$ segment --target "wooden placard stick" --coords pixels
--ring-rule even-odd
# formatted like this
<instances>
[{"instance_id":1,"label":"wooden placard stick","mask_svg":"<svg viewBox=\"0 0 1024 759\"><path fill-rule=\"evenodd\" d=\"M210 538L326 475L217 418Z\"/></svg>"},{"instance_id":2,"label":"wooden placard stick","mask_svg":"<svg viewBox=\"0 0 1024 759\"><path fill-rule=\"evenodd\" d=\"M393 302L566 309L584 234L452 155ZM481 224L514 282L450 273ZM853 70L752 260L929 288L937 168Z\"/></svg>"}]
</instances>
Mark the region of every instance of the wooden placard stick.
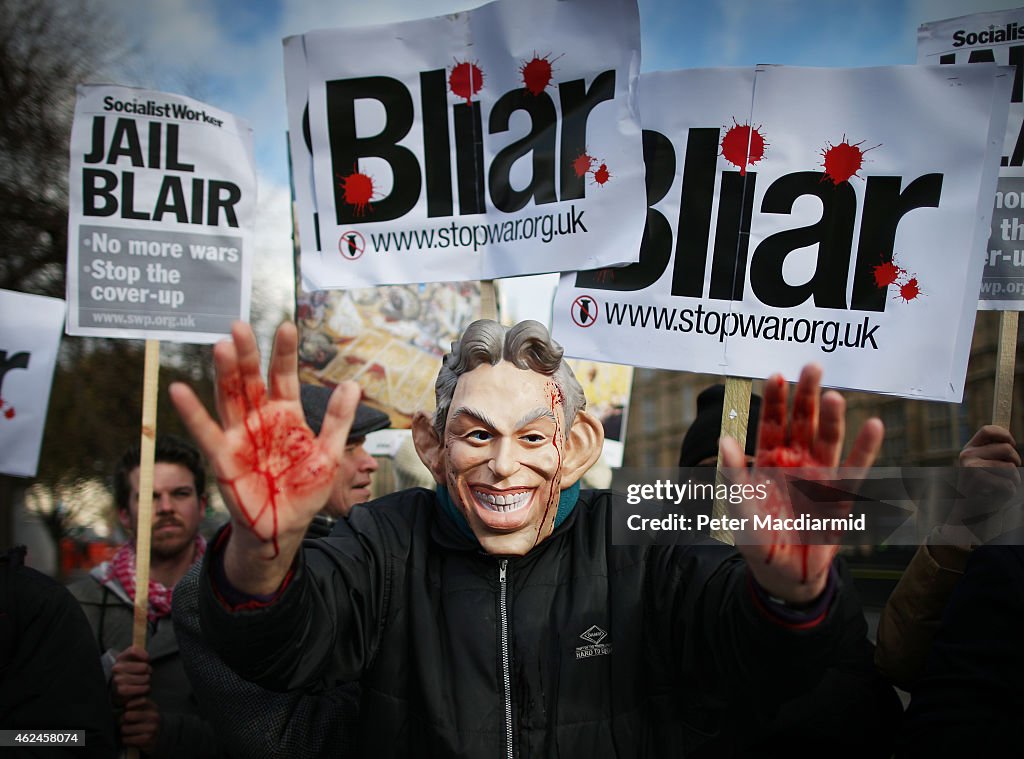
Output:
<instances>
[{"instance_id":1,"label":"wooden placard stick","mask_svg":"<svg viewBox=\"0 0 1024 759\"><path fill-rule=\"evenodd\" d=\"M745 448L748 423L752 380L748 378L726 377L720 436L730 436L737 440L742 448ZM715 498L712 517L719 518L727 515L726 499ZM730 530L712 531L711 537L732 545L733 537ZM721 472L721 458L718 458L716 470L716 485L723 483Z\"/></svg>"},{"instance_id":2,"label":"wooden placard stick","mask_svg":"<svg viewBox=\"0 0 1024 759\"><path fill-rule=\"evenodd\" d=\"M1001 426L1009 430L1011 418L1018 326L1018 311L1003 311L1000 315L997 350L993 407L992 416L993 424Z\"/></svg>"},{"instance_id":3,"label":"wooden placard stick","mask_svg":"<svg viewBox=\"0 0 1024 759\"><path fill-rule=\"evenodd\" d=\"M480 318L498 321L497 308L497 303L495 285L493 279L480 280Z\"/></svg>"},{"instance_id":4,"label":"wooden placard stick","mask_svg":"<svg viewBox=\"0 0 1024 759\"><path fill-rule=\"evenodd\" d=\"M156 428L156 416L158 392L160 341L147 338L145 351L143 401L142 416L138 514L137 519L135 597L132 644L145 649L148 615L148 590L150 571L150 553L151 549L153 480Z\"/></svg>"}]
</instances>

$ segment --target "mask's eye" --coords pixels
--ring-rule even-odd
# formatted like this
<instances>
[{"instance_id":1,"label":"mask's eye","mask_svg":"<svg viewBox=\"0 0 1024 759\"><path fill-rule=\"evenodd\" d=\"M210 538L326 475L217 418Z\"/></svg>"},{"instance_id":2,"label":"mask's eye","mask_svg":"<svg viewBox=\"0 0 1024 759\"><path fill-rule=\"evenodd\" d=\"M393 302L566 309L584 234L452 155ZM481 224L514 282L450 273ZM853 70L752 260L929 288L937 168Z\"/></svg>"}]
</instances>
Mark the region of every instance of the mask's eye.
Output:
<instances>
[{"instance_id":1,"label":"mask's eye","mask_svg":"<svg viewBox=\"0 0 1024 759\"><path fill-rule=\"evenodd\" d=\"M529 433L522 436L523 440L529 443L543 443L546 439L544 435L537 433Z\"/></svg>"},{"instance_id":2,"label":"mask's eye","mask_svg":"<svg viewBox=\"0 0 1024 759\"><path fill-rule=\"evenodd\" d=\"M493 435L485 430L479 429L470 432L465 436L470 440L481 442L486 442L492 439Z\"/></svg>"}]
</instances>

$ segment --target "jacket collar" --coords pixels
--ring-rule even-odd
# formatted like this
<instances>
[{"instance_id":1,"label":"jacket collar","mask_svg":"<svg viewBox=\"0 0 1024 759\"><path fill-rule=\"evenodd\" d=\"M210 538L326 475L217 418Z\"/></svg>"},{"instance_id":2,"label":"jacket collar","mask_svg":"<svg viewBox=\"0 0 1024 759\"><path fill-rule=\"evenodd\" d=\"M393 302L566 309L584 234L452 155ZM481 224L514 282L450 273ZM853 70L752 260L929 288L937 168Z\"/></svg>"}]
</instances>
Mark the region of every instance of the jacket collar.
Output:
<instances>
[{"instance_id":1,"label":"jacket collar","mask_svg":"<svg viewBox=\"0 0 1024 759\"><path fill-rule=\"evenodd\" d=\"M435 491L438 507L432 530L433 539L444 547L456 550L483 552L480 545L461 512L455 506L446 487L438 485ZM580 492L580 485L578 482L561 493L552 533L542 544L550 542L555 536L569 529L575 515L575 508L579 500Z\"/></svg>"}]
</instances>

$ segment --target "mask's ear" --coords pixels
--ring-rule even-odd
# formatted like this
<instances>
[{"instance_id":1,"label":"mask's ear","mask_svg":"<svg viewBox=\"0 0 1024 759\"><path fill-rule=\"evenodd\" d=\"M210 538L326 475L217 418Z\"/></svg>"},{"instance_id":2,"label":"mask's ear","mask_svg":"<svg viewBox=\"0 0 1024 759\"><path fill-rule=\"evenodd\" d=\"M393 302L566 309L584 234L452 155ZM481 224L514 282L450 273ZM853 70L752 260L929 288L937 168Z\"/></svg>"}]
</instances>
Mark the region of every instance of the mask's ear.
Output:
<instances>
[{"instance_id":1,"label":"mask's ear","mask_svg":"<svg viewBox=\"0 0 1024 759\"><path fill-rule=\"evenodd\" d=\"M414 446L420 459L431 473L438 484L445 484L445 471L443 459L443 446L438 438L431 419L428 415L422 412L417 412L412 421L412 435Z\"/></svg>"},{"instance_id":2,"label":"mask's ear","mask_svg":"<svg viewBox=\"0 0 1024 759\"><path fill-rule=\"evenodd\" d=\"M565 445L560 487L563 491L575 484L596 463L602 452L604 436L603 427L597 419L588 413L582 411L577 413Z\"/></svg>"}]
</instances>

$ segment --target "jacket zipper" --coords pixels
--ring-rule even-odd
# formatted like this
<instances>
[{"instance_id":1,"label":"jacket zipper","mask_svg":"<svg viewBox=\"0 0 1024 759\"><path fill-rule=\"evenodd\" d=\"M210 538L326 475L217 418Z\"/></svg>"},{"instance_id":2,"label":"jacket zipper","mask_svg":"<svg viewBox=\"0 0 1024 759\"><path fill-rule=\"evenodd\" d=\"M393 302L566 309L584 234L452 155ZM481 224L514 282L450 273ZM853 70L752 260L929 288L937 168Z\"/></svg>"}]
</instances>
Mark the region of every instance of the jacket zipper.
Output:
<instances>
[{"instance_id":1,"label":"jacket zipper","mask_svg":"<svg viewBox=\"0 0 1024 759\"><path fill-rule=\"evenodd\" d=\"M501 559L499 567L499 604L501 635L501 649L504 692L506 740L507 744L506 753L507 759L513 759L513 738L509 648L508 633L507 588L507 571L508 559Z\"/></svg>"}]
</instances>

